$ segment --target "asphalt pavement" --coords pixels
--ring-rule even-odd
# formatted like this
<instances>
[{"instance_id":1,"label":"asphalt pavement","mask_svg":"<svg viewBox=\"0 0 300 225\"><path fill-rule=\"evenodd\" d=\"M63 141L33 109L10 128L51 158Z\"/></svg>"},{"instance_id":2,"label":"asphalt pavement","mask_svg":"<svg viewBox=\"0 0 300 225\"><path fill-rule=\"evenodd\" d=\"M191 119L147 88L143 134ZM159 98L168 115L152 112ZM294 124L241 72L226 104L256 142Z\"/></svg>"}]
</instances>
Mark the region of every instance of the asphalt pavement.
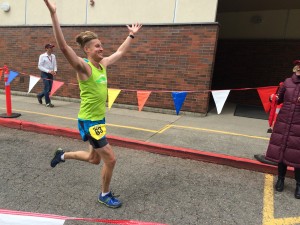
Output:
<instances>
[{"instance_id":1,"label":"asphalt pavement","mask_svg":"<svg viewBox=\"0 0 300 225\"><path fill-rule=\"evenodd\" d=\"M119 219L155 222L169 224L217 224L299 224L300 220L298 207L299 201L293 197L295 183L293 179L286 179L286 187L283 193L273 193L274 177L266 173L259 173L254 171L276 173L276 167L258 162L252 158L254 154L264 154L268 144L270 134L266 133L268 125L266 120L233 116L235 105L227 104L219 116L213 108L206 116L183 114L177 115L127 109L114 106L107 112L108 138L117 155L117 165L111 185L114 191L125 204L119 209L113 210L98 204L97 199L100 188L99 178L100 176L99 167L78 161L67 161L53 169L48 165L55 148L61 147L67 150L86 150L87 144L79 140L77 128L77 115L80 102L73 99L53 98L54 108L48 108L38 103L34 95L18 93L12 95L12 112L22 114L16 118L0 118L0 173L0 208L32 212L53 214L73 217ZM7 110L5 106L5 95L0 93L0 114L5 114ZM94 224L81 221L66 221L65 225Z\"/></svg>"},{"instance_id":2,"label":"asphalt pavement","mask_svg":"<svg viewBox=\"0 0 300 225\"><path fill-rule=\"evenodd\" d=\"M117 164L111 184L113 190L124 203L120 209L110 209L97 202L97 198L100 191L100 169L102 164L98 166L79 161L71 160L65 162L52 169L49 164L55 148L62 147L67 151L72 150L81 150L86 148L86 144L79 140L50 135L41 134L3 127L0 130L0 140L1 144L0 153L0 202L1 208L12 210L84 218L94 218L114 220L130 220L177 225L236 225L245 224L249 225L268 224L296 224L299 220L299 201L293 197L295 182L291 179L286 179L286 190L281 193L273 193L273 176L262 173L192 160L166 156L114 146L117 158ZM66 221L64 225L79 225L96 224L82 221ZM284 218L291 218L288 223L282 223Z\"/></svg>"}]
</instances>

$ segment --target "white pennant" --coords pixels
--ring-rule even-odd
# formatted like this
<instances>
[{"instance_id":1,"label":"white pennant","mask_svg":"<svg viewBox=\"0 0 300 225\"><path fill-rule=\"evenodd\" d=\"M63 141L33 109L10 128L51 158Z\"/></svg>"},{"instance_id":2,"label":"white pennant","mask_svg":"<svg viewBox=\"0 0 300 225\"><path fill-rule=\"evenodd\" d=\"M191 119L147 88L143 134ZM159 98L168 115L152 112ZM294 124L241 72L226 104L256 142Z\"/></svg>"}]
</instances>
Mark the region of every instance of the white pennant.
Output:
<instances>
[{"instance_id":1,"label":"white pennant","mask_svg":"<svg viewBox=\"0 0 300 225\"><path fill-rule=\"evenodd\" d=\"M229 94L230 90L221 90L217 91L212 91L213 98L215 102L218 114L220 114L222 110L226 100Z\"/></svg>"},{"instance_id":2,"label":"white pennant","mask_svg":"<svg viewBox=\"0 0 300 225\"><path fill-rule=\"evenodd\" d=\"M32 89L41 78L34 76L30 75L30 79L28 93L32 90Z\"/></svg>"}]
</instances>

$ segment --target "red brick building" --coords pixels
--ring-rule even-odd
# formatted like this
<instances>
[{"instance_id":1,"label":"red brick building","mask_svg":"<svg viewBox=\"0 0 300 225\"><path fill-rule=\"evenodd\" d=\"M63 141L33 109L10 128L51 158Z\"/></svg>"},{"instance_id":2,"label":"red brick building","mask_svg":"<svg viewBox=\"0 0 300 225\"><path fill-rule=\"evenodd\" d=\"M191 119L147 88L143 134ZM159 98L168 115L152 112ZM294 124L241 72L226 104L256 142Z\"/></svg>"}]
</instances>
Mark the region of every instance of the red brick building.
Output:
<instances>
[{"instance_id":1,"label":"red brick building","mask_svg":"<svg viewBox=\"0 0 300 225\"><path fill-rule=\"evenodd\" d=\"M248 91L231 91L228 100L234 103L240 103L254 105L260 105L260 100L256 92L255 87L270 86L276 85L291 73L292 61L298 57L299 39L300 33L297 22L300 18L300 1L292 0L283 1L277 0L254 1L216 0L192 0L188 3L182 0L170 1L160 1L156 0L157 8L153 10L147 1L137 1L137 6L142 13L131 12L130 16L136 18L144 24L143 28L134 40L134 44L124 58L108 69L109 87L121 89L121 93L115 103L137 106L136 90L148 90L153 91L145 105L147 107L162 109L174 109L174 105L171 95L171 91L190 91L180 111L207 113L213 103L210 97L210 90L250 88L255 88ZM34 11L32 5L25 6L25 20L11 22L8 15L15 13L14 8L19 7L11 0L11 12L0 12L0 30L1 34L0 43L0 65L7 65L10 69L23 73L11 83L12 90L28 92L29 74L39 76L39 71L37 67L38 56L44 51L43 47L45 43L50 42L55 44L48 16L42 5L36 5L42 9ZM72 11L65 8L68 4L58 3L58 9L61 5L62 27L68 44L74 48L80 56L85 57L74 41L76 35L81 31L90 30L98 33L104 45L106 55L113 53L128 35L124 24L128 23L128 13L122 11L121 6L112 6L112 11L106 11L101 13L103 23L95 24L98 15L96 11L102 9L96 1L94 7L86 5L87 9L82 10L82 16L68 16ZM66 83L56 92L57 96L80 98L75 74L57 47L55 53L58 60L58 75L56 79ZM38 83L31 92L36 93L40 91L42 84ZM120 15L114 17L113 13L119 8ZM0 81L0 89L4 89L4 84Z\"/></svg>"}]
</instances>

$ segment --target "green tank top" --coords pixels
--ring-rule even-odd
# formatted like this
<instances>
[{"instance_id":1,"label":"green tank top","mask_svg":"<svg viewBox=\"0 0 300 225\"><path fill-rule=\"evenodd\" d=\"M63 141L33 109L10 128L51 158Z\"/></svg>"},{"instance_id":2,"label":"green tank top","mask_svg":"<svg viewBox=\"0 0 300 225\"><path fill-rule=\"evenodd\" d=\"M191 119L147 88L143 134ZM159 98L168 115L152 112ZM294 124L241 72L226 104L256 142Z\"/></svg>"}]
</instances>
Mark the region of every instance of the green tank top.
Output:
<instances>
[{"instance_id":1,"label":"green tank top","mask_svg":"<svg viewBox=\"0 0 300 225\"><path fill-rule=\"evenodd\" d=\"M90 62L86 60L92 70L92 74L87 80L83 81L84 80L79 80L80 96L81 100L79 113L78 114L78 118L84 120L92 120L90 121L102 120L105 116L106 108L107 92L108 94L107 85L107 78L106 69L101 65L102 69L98 69Z\"/></svg>"}]
</instances>

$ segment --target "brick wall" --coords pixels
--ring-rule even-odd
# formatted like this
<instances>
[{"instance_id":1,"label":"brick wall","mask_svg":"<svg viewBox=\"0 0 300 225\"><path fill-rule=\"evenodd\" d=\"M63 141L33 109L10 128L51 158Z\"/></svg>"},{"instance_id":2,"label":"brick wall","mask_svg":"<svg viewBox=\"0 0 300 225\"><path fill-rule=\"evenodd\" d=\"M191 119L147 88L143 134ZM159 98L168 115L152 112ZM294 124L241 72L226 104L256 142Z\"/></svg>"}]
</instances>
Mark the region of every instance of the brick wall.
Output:
<instances>
[{"instance_id":1,"label":"brick wall","mask_svg":"<svg viewBox=\"0 0 300 225\"><path fill-rule=\"evenodd\" d=\"M300 58L299 54L300 46L300 41L296 40L219 40L218 42L213 79L212 86L212 90L225 89L250 88L268 86L275 86L277 85L286 78L292 75L293 60ZM227 101L243 104L252 105L261 105L261 102L256 90L248 90L246 91L231 91Z\"/></svg>"},{"instance_id":2,"label":"brick wall","mask_svg":"<svg viewBox=\"0 0 300 225\"><path fill-rule=\"evenodd\" d=\"M108 80L110 88L137 90L182 91L188 90L201 91L210 89L218 30L218 26L214 24L206 25L144 26L136 36L128 53L117 63L108 68ZM55 44L51 27L0 27L1 36L0 43L0 65L6 64L10 69L27 74L40 76L37 64L39 55L44 51L44 45L49 42ZM90 30L98 34L104 46L104 55L108 56L114 52L124 40L128 34L126 26L101 27L63 27L63 31L68 44L76 51L79 56L85 56L75 42L75 37L80 31ZM79 98L79 91L74 71L60 52L58 48L54 48L58 63L58 75L56 79L65 83L54 95L68 97ZM204 113L207 111L209 97L209 93L189 93L181 110L184 111ZM167 109L174 109L171 93L153 92L144 106ZM11 83L11 90L28 92L29 75L20 75ZM115 103L137 105L136 92L128 91L122 91ZM38 93L42 87L41 80L31 92ZM0 83L0 89L4 88L3 82Z\"/></svg>"}]
</instances>

